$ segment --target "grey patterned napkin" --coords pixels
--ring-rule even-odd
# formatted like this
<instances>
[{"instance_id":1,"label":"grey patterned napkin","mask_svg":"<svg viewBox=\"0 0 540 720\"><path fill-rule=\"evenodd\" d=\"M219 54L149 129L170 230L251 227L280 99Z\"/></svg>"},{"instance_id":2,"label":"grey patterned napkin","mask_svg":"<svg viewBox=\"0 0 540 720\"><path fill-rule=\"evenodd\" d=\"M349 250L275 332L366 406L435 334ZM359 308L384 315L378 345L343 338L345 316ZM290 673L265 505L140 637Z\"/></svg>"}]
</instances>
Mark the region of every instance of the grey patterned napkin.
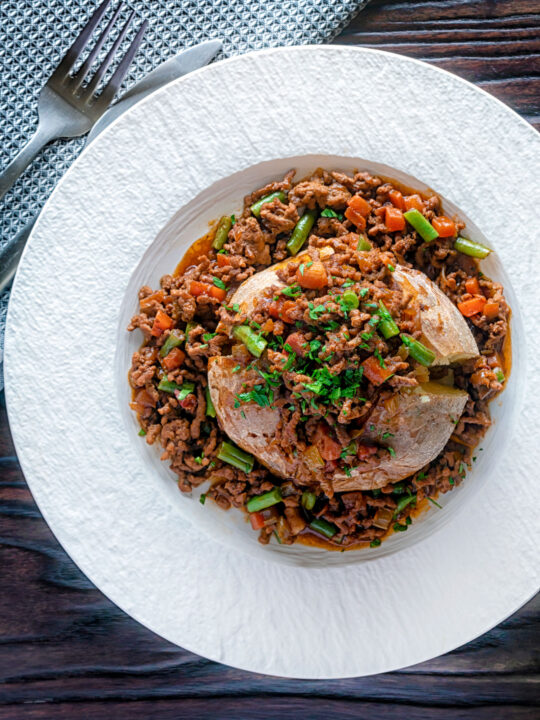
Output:
<instances>
[{"instance_id":1,"label":"grey patterned napkin","mask_svg":"<svg viewBox=\"0 0 540 720\"><path fill-rule=\"evenodd\" d=\"M224 47L221 58L265 47L326 42L336 36L368 0L151 0L127 0L140 17L149 17L150 25L141 48L130 70L124 89L183 48L212 37L222 39ZM17 150L33 133L37 119L37 95L56 64L98 4L98 0L1 0L0 12L0 167L4 167ZM0 242L15 233L38 212L58 181L84 146L84 138L52 143L37 158L0 205ZM0 294L0 391L3 387L2 372L3 340L9 291Z\"/></svg>"}]
</instances>

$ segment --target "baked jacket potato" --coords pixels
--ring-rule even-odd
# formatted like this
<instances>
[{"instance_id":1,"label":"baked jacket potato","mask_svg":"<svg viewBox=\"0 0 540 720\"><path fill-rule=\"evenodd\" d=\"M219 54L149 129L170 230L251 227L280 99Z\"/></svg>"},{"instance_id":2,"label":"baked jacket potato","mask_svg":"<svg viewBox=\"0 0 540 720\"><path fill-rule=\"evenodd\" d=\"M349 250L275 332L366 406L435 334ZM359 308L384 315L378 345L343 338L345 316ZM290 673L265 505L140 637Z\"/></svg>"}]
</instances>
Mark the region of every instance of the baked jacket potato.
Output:
<instances>
[{"instance_id":1,"label":"baked jacket potato","mask_svg":"<svg viewBox=\"0 0 540 720\"><path fill-rule=\"evenodd\" d=\"M360 463L347 474L340 468L336 469L332 482L334 491L369 490L399 481L422 468L437 456L446 444L467 402L468 394L458 389L433 382L426 382L418 386L399 390L389 399L376 405L365 428L358 440L390 447L389 452ZM256 374L256 370L246 368L254 359L247 361L233 374L239 358L221 356L210 359L208 370L209 389L221 427L237 445L253 455L276 474L282 477L308 478L310 470L299 453L296 458L286 453L275 439L281 416L278 408L261 407L253 402L239 405L234 398ZM471 332L460 313L447 296L421 272L397 265L393 274L396 285L415 299L422 342L436 354L434 365L445 365L478 355L478 348ZM266 288L280 289L286 285L277 275L278 268L291 260L286 260L251 276L241 284L229 302L239 304L242 313L250 314L257 299Z\"/></svg>"}]
</instances>

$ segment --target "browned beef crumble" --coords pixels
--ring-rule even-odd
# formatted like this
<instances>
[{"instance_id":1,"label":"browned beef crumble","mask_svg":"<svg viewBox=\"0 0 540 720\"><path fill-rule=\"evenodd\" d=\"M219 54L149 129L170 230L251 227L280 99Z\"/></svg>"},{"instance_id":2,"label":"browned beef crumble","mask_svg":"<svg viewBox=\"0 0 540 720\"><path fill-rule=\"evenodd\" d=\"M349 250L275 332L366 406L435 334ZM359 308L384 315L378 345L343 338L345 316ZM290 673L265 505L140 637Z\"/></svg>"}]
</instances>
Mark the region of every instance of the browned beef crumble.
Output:
<instances>
[{"instance_id":1,"label":"browned beef crumble","mask_svg":"<svg viewBox=\"0 0 540 720\"><path fill-rule=\"evenodd\" d=\"M396 530L406 530L413 509L460 484L473 459L473 453L490 422L489 401L502 390L505 342L508 336L509 311L501 286L482 275L475 260L453 250L455 236L426 243L408 224L402 232L389 232L384 223L384 207L391 205L396 185L363 171L352 176L318 169L310 178L293 183L294 171L245 197L244 210L232 226L219 260L213 248L179 274L163 276L158 292L144 286L139 293L141 312L132 318L128 330L141 329L144 345L134 354L128 379L133 389L133 404L148 444L159 443L184 493L209 480L211 486L206 495L223 508L244 508L248 500L280 484L283 502L262 512L265 524L258 539L266 544L275 532L280 542L289 543L304 539L308 522L315 517L326 520L338 529L330 544L344 548L363 542L378 544L387 531L376 522L382 510L394 513L399 499L413 492L417 498L391 521ZM343 448L352 442L351 429L364 426L375 403L401 386L412 386L427 379L427 369L410 362L396 338L386 340L373 330L373 312L363 304L357 309L344 308L338 299L345 286L363 292L372 305L382 299L403 332L419 337L409 299L398 291L389 292L393 268L397 264L423 271L455 304L471 298L465 287L466 280L477 278L482 296L499 304L496 316L489 319L480 313L467 319L480 351L479 357L452 368L454 385L467 391L471 397L444 450L429 465L402 482L371 491L334 493L329 479L335 467L357 462L346 455L329 461L317 477L281 480L256 462L249 475L218 460L217 451L227 433L206 412L207 358L231 352L231 328L247 321L271 338L264 360L267 371L283 378L273 402L281 407L280 441L285 448L304 450L315 440L323 415L332 440ZM260 297L248 319L221 298L193 292L192 282L227 288L227 298L247 277L287 257L286 243L305 208L319 210L319 216L297 260L280 271L281 278L293 289L285 319L272 289ZM286 363L292 350L299 360L317 356L332 375L343 377L358 367L358 361L375 354L394 375L382 386L363 381L362 392L321 408L316 393L304 389L313 379ZM165 373L159 351L172 330L151 334L159 310L174 320L174 329L186 335L182 365L166 373L169 381L194 384L194 391L181 398L157 388ZM359 229L342 215L354 194L366 199L371 207L363 232L375 249L370 253L357 253ZM297 274L304 254L311 264L323 259L329 282L324 289L295 292ZM422 212L428 220L443 215L438 196L424 197ZM250 210L251 203L275 191L285 192L286 200L275 199L262 206L259 219ZM316 494L315 506L307 513L301 502L305 491ZM372 454L359 461L376 464L383 449L374 447ZM431 380L448 376L449 368L431 368ZM464 225L455 219L457 233Z\"/></svg>"}]
</instances>

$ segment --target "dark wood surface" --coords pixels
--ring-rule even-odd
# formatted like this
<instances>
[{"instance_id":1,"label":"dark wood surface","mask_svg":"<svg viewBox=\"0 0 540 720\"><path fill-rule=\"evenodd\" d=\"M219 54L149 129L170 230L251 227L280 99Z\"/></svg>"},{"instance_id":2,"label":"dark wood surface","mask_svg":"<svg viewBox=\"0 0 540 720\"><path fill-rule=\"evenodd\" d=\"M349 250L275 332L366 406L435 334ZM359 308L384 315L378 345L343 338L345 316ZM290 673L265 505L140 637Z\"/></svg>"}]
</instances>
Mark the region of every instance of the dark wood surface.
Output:
<instances>
[{"instance_id":1,"label":"dark wood surface","mask_svg":"<svg viewBox=\"0 0 540 720\"><path fill-rule=\"evenodd\" d=\"M228 719L237 720L260 718L362 719L455 720L530 719L540 717L540 684L539 680L540 600L538 596L500 626L458 650L418 666L374 677L334 681L295 681L250 674L213 663L174 646L145 629L109 602L79 571L54 538L37 509L19 467L9 433L2 392L0 396L0 720L27 718L136 720L144 718ZM398 2L374 0L341 35L337 42L380 48L431 62L472 81L511 106L536 127L540 129L540 4L532 0L446 0L439 2Z\"/></svg>"}]
</instances>

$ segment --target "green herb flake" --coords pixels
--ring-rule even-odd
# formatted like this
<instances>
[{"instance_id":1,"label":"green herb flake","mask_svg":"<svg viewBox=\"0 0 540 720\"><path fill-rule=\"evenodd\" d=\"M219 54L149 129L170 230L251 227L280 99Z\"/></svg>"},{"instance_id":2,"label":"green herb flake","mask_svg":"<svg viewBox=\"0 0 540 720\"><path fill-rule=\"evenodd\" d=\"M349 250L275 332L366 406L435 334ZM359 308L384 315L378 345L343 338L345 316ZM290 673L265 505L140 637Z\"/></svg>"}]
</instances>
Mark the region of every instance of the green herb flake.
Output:
<instances>
[{"instance_id":1,"label":"green herb flake","mask_svg":"<svg viewBox=\"0 0 540 720\"><path fill-rule=\"evenodd\" d=\"M142 437L143 437L147 434L145 430L142 427L139 431L138 435Z\"/></svg>"},{"instance_id":2,"label":"green herb flake","mask_svg":"<svg viewBox=\"0 0 540 720\"><path fill-rule=\"evenodd\" d=\"M302 293L302 292L301 288L297 285L292 285L285 288L281 291L281 294L286 296L288 297L295 298L299 297Z\"/></svg>"},{"instance_id":3,"label":"green herb flake","mask_svg":"<svg viewBox=\"0 0 540 720\"><path fill-rule=\"evenodd\" d=\"M403 532L407 530L408 529L408 525L407 524L395 523L393 526L393 530L396 532Z\"/></svg>"},{"instance_id":4,"label":"green herb flake","mask_svg":"<svg viewBox=\"0 0 540 720\"><path fill-rule=\"evenodd\" d=\"M379 538L374 538L370 543L370 547L375 548L375 547L379 547L381 544L381 539Z\"/></svg>"},{"instance_id":5,"label":"green herb flake","mask_svg":"<svg viewBox=\"0 0 540 720\"><path fill-rule=\"evenodd\" d=\"M232 373L236 373L240 371L241 370L241 366L239 365L237 365L233 368Z\"/></svg>"},{"instance_id":6,"label":"green herb flake","mask_svg":"<svg viewBox=\"0 0 540 720\"><path fill-rule=\"evenodd\" d=\"M395 271L395 267L391 264L388 264L387 267L390 272L394 272Z\"/></svg>"},{"instance_id":7,"label":"green herb flake","mask_svg":"<svg viewBox=\"0 0 540 720\"><path fill-rule=\"evenodd\" d=\"M204 493L202 494L201 494L199 498L199 502L203 505L205 504L206 498L206 494Z\"/></svg>"},{"instance_id":8,"label":"green herb flake","mask_svg":"<svg viewBox=\"0 0 540 720\"><path fill-rule=\"evenodd\" d=\"M232 306L233 311L236 313L240 313L240 308L238 303L234 303Z\"/></svg>"},{"instance_id":9,"label":"green herb flake","mask_svg":"<svg viewBox=\"0 0 540 720\"><path fill-rule=\"evenodd\" d=\"M361 288L358 294L361 298L365 297L368 293L368 289L366 288Z\"/></svg>"},{"instance_id":10,"label":"green herb flake","mask_svg":"<svg viewBox=\"0 0 540 720\"><path fill-rule=\"evenodd\" d=\"M304 263L301 263L299 267L299 271L301 275L304 275L305 265Z\"/></svg>"},{"instance_id":11,"label":"green herb flake","mask_svg":"<svg viewBox=\"0 0 540 720\"><path fill-rule=\"evenodd\" d=\"M431 503L437 507L437 508L442 509L442 506L436 501L433 498L429 497L428 498L428 499Z\"/></svg>"},{"instance_id":12,"label":"green herb flake","mask_svg":"<svg viewBox=\"0 0 540 720\"><path fill-rule=\"evenodd\" d=\"M349 278L345 280L345 281L342 285L343 288L347 288L352 286L353 284L354 286L354 281L351 279Z\"/></svg>"},{"instance_id":13,"label":"green herb flake","mask_svg":"<svg viewBox=\"0 0 540 720\"><path fill-rule=\"evenodd\" d=\"M213 275L212 280L213 284L217 287L223 290L227 290L227 286L225 284L221 279L214 276Z\"/></svg>"},{"instance_id":14,"label":"green herb flake","mask_svg":"<svg viewBox=\"0 0 540 720\"><path fill-rule=\"evenodd\" d=\"M390 446L388 446L387 449L389 453L392 457L396 457L395 449Z\"/></svg>"}]
</instances>

